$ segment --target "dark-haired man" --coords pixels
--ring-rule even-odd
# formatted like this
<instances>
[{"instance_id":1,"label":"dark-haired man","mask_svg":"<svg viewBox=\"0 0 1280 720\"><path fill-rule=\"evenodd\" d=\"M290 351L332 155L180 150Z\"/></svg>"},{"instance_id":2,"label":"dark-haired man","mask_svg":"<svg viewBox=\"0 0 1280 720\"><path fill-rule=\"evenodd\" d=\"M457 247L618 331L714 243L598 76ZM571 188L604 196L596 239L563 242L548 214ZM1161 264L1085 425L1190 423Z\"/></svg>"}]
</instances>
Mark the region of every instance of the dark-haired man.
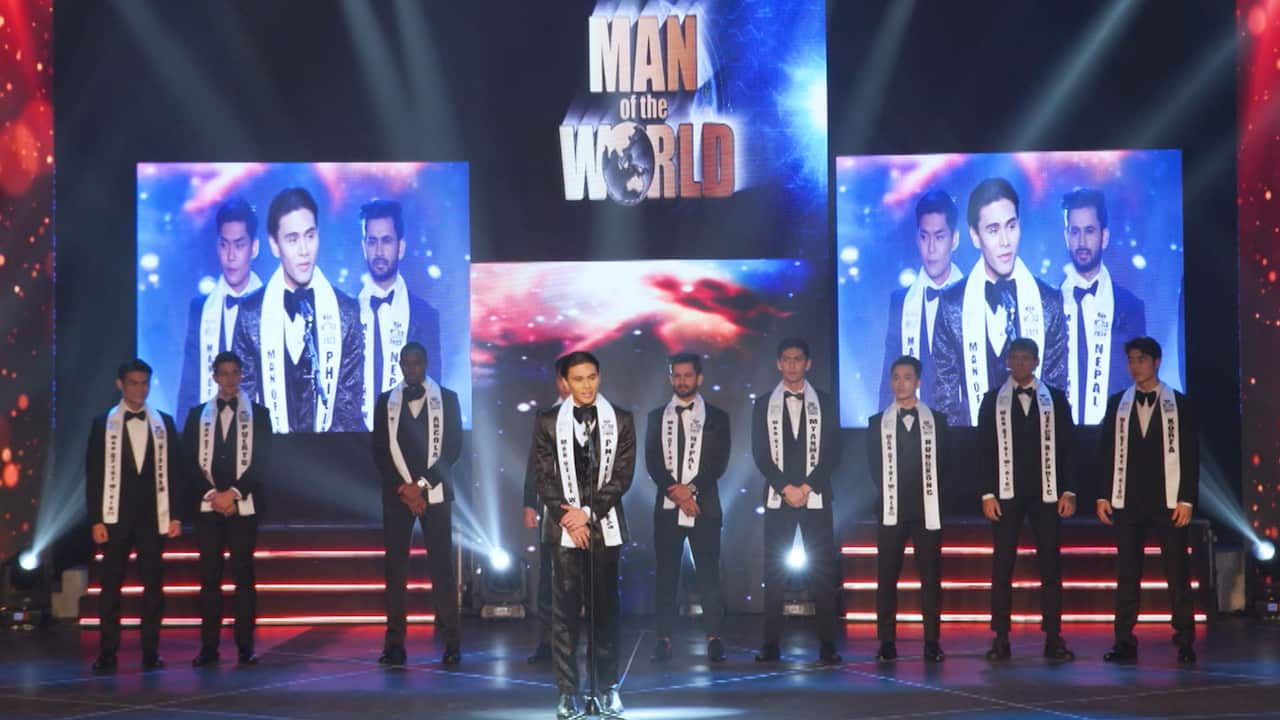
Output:
<instances>
[{"instance_id":1,"label":"dark-haired man","mask_svg":"<svg viewBox=\"0 0 1280 720\"><path fill-rule=\"evenodd\" d=\"M672 400L648 413L646 443L646 467L658 489L654 510L654 545L656 556L656 643L651 659L656 662L668 661L672 655L671 633L677 616L677 591L685 542L690 545L702 607L702 620L707 640L706 653L710 662L721 662L726 658L720 632L724 609L720 578L720 561L722 513L718 482L728 465L730 450L730 426L727 412L706 402L699 391L703 380L701 357L691 353L680 353L669 358L669 378L673 392Z\"/></svg>"},{"instance_id":2,"label":"dark-haired man","mask_svg":"<svg viewBox=\"0 0 1280 720\"><path fill-rule=\"evenodd\" d=\"M221 273L213 290L207 295L197 297L190 302L181 378L178 392L177 413L182 418L195 405L206 402L217 394L218 385L207 373L218 353L232 349L241 301L262 287L262 282L251 267L259 252L258 217L252 206L239 197L222 204L215 215L216 251Z\"/></svg>"},{"instance_id":3,"label":"dark-haired man","mask_svg":"<svg viewBox=\"0 0 1280 720\"><path fill-rule=\"evenodd\" d=\"M376 402L372 438L373 458L383 481L383 523L385 555L387 629L380 664L402 665L406 662L405 639L407 632L406 588L411 540L415 522L420 522L426 547L436 616L435 623L446 647L441 661L448 667L461 662L459 616L452 547L452 506L454 492L450 478L452 467L460 457L462 440L461 416L456 392L442 387L426 375L428 359L424 346L412 341L403 347L398 358L403 379L396 387L380 394Z\"/></svg>"},{"instance_id":4,"label":"dark-haired man","mask_svg":"<svg viewBox=\"0 0 1280 720\"><path fill-rule=\"evenodd\" d=\"M538 626L538 643L534 651L527 659L528 664L538 664L550 662L552 658L551 642L552 624L552 569L558 537L546 532L542 525L546 520L545 506L539 494L536 454L531 443L527 464L523 493L523 523L526 529L538 530L539 575L536 602L536 618ZM562 374L558 359L555 369L555 382L558 396L552 407L559 407L570 395L568 384ZM549 534L553 539L548 540Z\"/></svg>"},{"instance_id":5,"label":"dark-haired man","mask_svg":"<svg viewBox=\"0 0 1280 720\"><path fill-rule=\"evenodd\" d=\"M440 333L439 311L422 298L410 293L399 268L406 252L405 231L401 203L389 200L374 200L361 206L362 245L369 275L358 296L364 339L364 416L366 425L372 429L374 398L400 383L398 355L408 341L415 341L426 347L428 358L427 376L441 382Z\"/></svg>"},{"instance_id":6,"label":"dark-haired man","mask_svg":"<svg viewBox=\"0 0 1280 720\"><path fill-rule=\"evenodd\" d=\"M933 351L937 314L942 291L964 279L964 274L951 260L959 242L957 206L949 194L941 190L931 190L920 197L915 207L916 225L915 243L922 264L910 286L894 291L890 298L890 310L884 351L883 376L880 389L880 407L887 407L893 400L889 368L898 356L911 356L920 359L922 367L920 393L925 398L932 398L935 374Z\"/></svg>"},{"instance_id":7,"label":"dark-haired man","mask_svg":"<svg viewBox=\"0 0 1280 720\"><path fill-rule=\"evenodd\" d=\"M808 568L809 584L815 598L820 663L837 664L843 662L835 647L837 629L836 604L839 580L832 510L834 495L832 477L841 457L842 447L838 413L831 398L808 382L806 376L812 365L809 344L801 338L782 339L777 348L777 367L782 378L772 391L755 399L752 423L752 453L756 466L764 478L765 625L763 646L756 656L757 663L779 661L787 557L798 527L801 533Z\"/></svg>"},{"instance_id":8,"label":"dark-haired man","mask_svg":"<svg viewBox=\"0 0 1280 720\"><path fill-rule=\"evenodd\" d=\"M297 187L284 189L274 197L268 209L267 228L271 251L281 262L263 290L244 299L233 348L243 363L243 388L248 396L259 400L268 408L275 432L365 431L362 413L364 344L357 301L333 287L316 264L320 240L317 205L308 191Z\"/></svg>"},{"instance_id":9,"label":"dark-haired man","mask_svg":"<svg viewBox=\"0 0 1280 720\"><path fill-rule=\"evenodd\" d=\"M601 376L599 362L593 354L580 351L567 354L557 364L571 391L571 401L539 413L533 440L540 490L550 522L544 523L544 540L556 542L553 606L553 660L558 691L557 718L571 718L581 715L577 697L579 681L576 657L580 607L585 597L592 633L587 664L592 692L584 708L587 713L618 717L624 712L619 693L619 623L618 566L621 547L629 539L621 498L631 486L635 463L635 431L632 413L612 405L599 391Z\"/></svg>"},{"instance_id":10,"label":"dark-haired man","mask_svg":"<svg viewBox=\"0 0 1280 720\"><path fill-rule=\"evenodd\" d=\"M1137 639L1132 630L1137 622L1146 536L1154 532L1159 542L1171 605L1177 658L1182 665L1196 662L1194 608L1189 578L1188 527L1198 495L1199 457L1198 415L1187 397L1171 388L1157 377L1163 352L1157 340L1144 336L1125 342L1129 374L1135 385L1109 399L1102 432L1102 465L1109 495L1097 498L1097 515L1103 523L1115 526L1118 555L1114 647L1103 656L1107 662L1128 663L1137 660Z\"/></svg>"},{"instance_id":11,"label":"dark-haired man","mask_svg":"<svg viewBox=\"0 0 1280 720\"><path fill-rule=\"evenodd\" d=\"M201 649L191 664L197 668L218 663L218 649L223 613L222 584L224 548L229 554L231 574L235 584L235 635L239 665L255 665L254 630L256 619L256 596L254 562L261 486L269 463L272 434L269 413L264 406L252 402L241 389L242 363L233 352L220 352L214 359L211 370L219 391L214 398L190 410L183 431L191 498L199 498L195 525L200 558Z\"/></svg>"},{"instance_id":12,"label":"dark-haired man","mask_svg":"<svg viewBox=\"0 0 1280 720\"><path fill-rule=\"evenodd\" d=\"M180 440L172 417L146 405L153 369L139 358L119 366L115 383L122 399L106 413L95 418L89 435L86 454L86 503L94 544L102 546L101 591L99 598L100 652L92 667L95 672L113 672L117 666L117 653L120 642L120 612L122 583L130 551L136 551L138 573L143 586L141 621L142 664L145 670L164 667L158 652L159 632L163 615L162 556L164 538L177 538L181 532L182 500L180 496L182 475Z\"/></svg>"},{"instance_id":13,"label":"dark-haired man","mask_svg":"<svg viewBox=\"0 0 1280 720\"><path fill-rule=\"evenodd\" d=\"M965 281L945 291L940 308L934 354L937 367L937 381L933 395L933 407L946 415L954 425L976 425L979 407L986 392L1004 383L1007 375L1007 355L1010 342L1020 337L1031 338L1043 351L1042 376L1052 387L1064 387L1067 382L1067 340L1061 293L1034 276L1018 256L1021 232L1018 195L1008 181L1002 178L989 178L981 182L970 195L967 212L970 238L982 256Z\"/></svg>"}]
</instances>

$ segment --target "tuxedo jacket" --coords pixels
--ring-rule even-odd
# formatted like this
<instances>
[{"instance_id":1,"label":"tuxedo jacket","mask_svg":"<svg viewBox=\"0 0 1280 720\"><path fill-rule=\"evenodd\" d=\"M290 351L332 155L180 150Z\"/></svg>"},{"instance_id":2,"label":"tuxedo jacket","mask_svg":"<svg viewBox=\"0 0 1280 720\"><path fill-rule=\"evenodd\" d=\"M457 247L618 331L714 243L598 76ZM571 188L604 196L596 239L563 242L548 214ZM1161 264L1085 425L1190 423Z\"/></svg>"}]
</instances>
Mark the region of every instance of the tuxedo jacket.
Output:
<instances>
[{"instance_id":1,"label":"tuxedo jacket","mask_svg":"<svg viewBox=\"0 0 1280 720\"><path fill-rule=\"evenodd\" d=\"M236 489L243 498L252 495L256 514L262 514L262 483L269 467L273 434L269 410L264 406L253 402L253 450L249 465L240 477L236 478L238 438L234 419L225 440L219 440L215 405L214 456L211 466L214 484L211 486L200 464L200 421L207 402L194 407L188 412L182 436L185 459L184 464L190 517L198 517L203 497L211 488L220 491Z\"/></svg>"},{"instance_id":2,"label":"tuxedo jacket","mask_svg":"<svg viewBox=\"0 0 1280 720\"><path fill-rule=\"evenodd\" d=\"M798 470L780 471L772 460L769 440L768 421L768 404L773 390L758 396L754 403L752 423L752 452L755 463L765 482L762 492L762 500L767 501L770 487L782 495L782 489L791 484L809 484L812 490L822 494L825 508L830 508L834 498L832 476L841 459L843 448L838 407L829 395L823 391L814 388L818 398L822 419L819 458L811 474L805 477L803 460ZM783 407L783 421L784 445L790 432L790 424L784 400ZM803 445L805 435L805 426L802 421L800 441Z\"/></svg>"},{"instance_id":3,"label":"tuxedo jacket","mask_svg":"<svg viewBox=\"0 0 1280 720\"><path fill-rule=\"evenodd\" d=\"M602 486L596 487L598 477L584 478L580 472L578 477L580 488L590 482L593 536L598 533L596 520L615 508L624 543L629 539L622 498L632 484L636 459L636 441L633 414L614 405L618 426L618 444L611 476ZM545 504L547 521L543 522L543 543L559 543L562 535L559 524L565 512L561 506L566 503L562 483L556 444L556 422L560 407L556 406L540 412L536 418L533 442L533 451L538 481L538 494ZM598 424L594 432L598 444L599 440Z\"/></svg>"},{"instance_id":4,"label":"tuxedo jacket","mask_svg":"<svg viewBox=\"0 0 1280 720\"><path fill-rule=\"evenodd\" d=\"M905 428L899 419L897 430L897 439L899 478L899 519L905 521L923 521L923 469L918 440L912 445L905 442ZM884 471L883 464L883 440L880 429L884 412L869 417L867 433L867 457L870 479L874 486L875 498L873 512L878 524L883 524ZM946 508L941 496L949 486L951 444L948 421L945 415L930 408L935 422L937 444L936 449L937 481L940 513ZM918 422L913 433L917 439L921 437Z\"/></svg>"},{"instance_id":5,"label":"tuxedo jacket","mask_svg":"<svg viewBox=\"0 0 1280 720\"><path fill-rule=\"evenodd\" d=\"M342 355L334 396L334 412L330 432L366 432L363 416L364 370L364 339L358 301L334 287L341 324ZM264 287L245 297L241 303L237 322L233 349L242 361L242 389L254 402L262 402L264 389L261 376L263 365L260 337ZM290 394L287 401L291 416L298 407L311 409L304 417L313 418L316 398L314 385L309 383L299 392L290 391L293 386L286 381L285 388ZM305 429L290 426L290 432L310 431L312 424Z\"/></svg>"},{"instance_id":6,"label":"tuxedo jacket","mask_svg":"<svg viewBox=\"0 0 1280 720\"><path fill-rule=\"evenodd\" d=\"M454 498L454 492L450 480L451 470L460 457L462 444L462 426L458 396L454 391L441 387L443 434L440 456L436 462L425 469L424 475L432 486L443 483L445 502L451 502ZM390 454L390 444L399 440L390 436L390 429L387 417L387 406L391 390L378 395L373 412L372 451L374 461L381 477L384 491L384 500L397 500L397 490L404 481L397 470ZM414 422L407 400L402 400L399 423ZM406 464L412 473L413 459L405 455ZM419 417L429 413L425 399Z\"/></svg>"},{"instance_id":7,"label":"tuxedo jacket","mask_svg":"<svg viewBox=\"0 0 1280 720\"><path fill-rule=\"evenodd\" d=\"M1146 336L1145 306L1143 301L1127 289L1113 282L1112 286L1113 290L1115 317L1111 330L1111 343L1109 363L1110 369L1108 395L1121 391L1132 384L1128 373L1127 358L1124 348L1124 343L1134 338Z\"/></svg>"},{"instance_id":8,"label":"tuxedo jacket","mask_svg":"<svg viewBox=\"0 0 1280 720\"><path fill-rule=\"evenodd\" d=\"M963 342L963 326L962 317L966 282L960 282L943 291L938 309L933 353L937 376L930 407L946 415L959 425L970 426L970 406L965 382L967 371ZM1040 294L1045 330L1044 347L1040 347L1040 378L1053 387L1066 387L1069 382L1068 367L1068 338L1061 291L1036 278L1035 282ZM991 346L985 329L988 307L984 302L979 310L984 314L982 342L988 358L986 391L996 388L1008 377L1007 352L997 353Z\"/></svg>"},{"instance_id":9,"label":"tuxedo jacket","mask_svg":"<svg viewBox=\"0 0 1280 720\"><path fill-rule=\"evenodd\" d=\"M200 349L200 336L203 308L208 297L202 295L192 299L189 306L183 354L183 360L178 391L176 411L178 416L184 416L189 410L200 402L200 389L204 378L211 372L211 368L203 367ZM220 338L220 350L233 349L229 347L222 347L223 342ZM234 327L231 336L234 343ZM238 314L236 324L241 322ZM221 323L221 312L218 319Z\"/></svg>"},{"instance_id":10,"label":"tuxedo jacket","mask_svg":"<svg viewBox=\"0 0 1280 720\"><path fill-rule=\"evenodd\" d=\"M1114 510L1114 516L1117 522L1152 511L1167 510L1164 485L1162 415L1158 403L1153 412L1146 437L1141 436L1136 400L1131 408L1125 501L1125 508ZM1195 505L1198 499L1199 455L1199 424L1197 410L1185 395L1175 390L1179 424L1180 475L1177 502ZM1109 500L1113 496L1114 470L1115 423L1122 392L1110 396L1102 425L1099 498Z\"/></svg>"},{"instance_id":11,"label":"tuxedo jacket","mask_svg":"<svg viewBox=\"0 0 1280 720\"><path fill-rule=\"evenodd\" d=\"M1041 420L1033 400L1030 414L1023 414L1020 401L1015 391L1011 409L1011 434L1015 499L1042 499L1042 450L1040 446ZM1064 392L1050 385L1048 389L1054 405L1054 425L1056 482L1058 493L1075 492L1075 469L1074 465L1075 427L1070 405ZM989 493L999 498L999 459L996 417L997 388L988 392L984 397L979 411L978 430L979 449L977 466L979 485L983 494Z\"/></svg>"},{"instance_id":12,"label":"tuxedo jacket","mask_svg":"<svg viewBox=\"0 0 1280 720\"><path fill-rule=\"evenodd\" d=\"M155 500L154 456L155 450L153 439L149 438L141 471L138 471L127 429L121 429L121 464L118 524L157 528L157 510ZM85 486L87 511L90 524L104 523L102 508L105 479L105 439L107 413L103 412L94 418L88 439L85 462L86 474ZM152 411L160 416L166 428L169 506L170 520L183 520L189 517L184 499L185 469L183 462L182 439L179 435L172 417L153 408Z\"/></svg>"},{"instance_id":13,"label":"tuxedo jacket","mask_svg":"<svg viewBox=\"0 0 1280 720\"><path fill-rule=\"evenodd\" d=\"M702 517L719 524L723 518L717 480L724 475L730 456L730 423L728 414L723 410L706 402L706 417L702 433L698 472L690 484L697 493L697 500ZM645 458L647 471L658 490L655 500L655 513L662 511L667 492L676 482L676 478L666 469L662 430L663 417L666 404L648 413Z\"/></svg>"},{"instance_id":14,"label":"tuxedo jacket","mask_svg":"<svg viewBox=\"0 0 1280 720\"><path fill-rule=\"evenodd\" d=\"M882 366L878 408L885 408L893 402L894 398L889 376L892 363L902 355L902 320L904 304L909 288L900 288L890 295L890 306ZM931 403L936 380L936 370L932 352L929 348L927 337L923 333L928 314L922 313L922 337L917 356L922 365L920 392L919 397ZM941 297L938 297L938 312L935 318L935 327L930 328L936 343L937 334L937 317L941 317Z\"/></svg>"},{"instance_id":15,"label":"tuxedo jacket","mask_svg":"<svg viewBox=\"0 0 1280 720\"><path fill-rule=\"evenodd\" d=\"M406 334L406 342L417 341L427 349L427 375L438 383L442 383L442 365L440 347L440 322L439 311L426 300L410 292L408 296L409 314L409 324ZM365 348L365 352L372 353L375 349L371 346Z\"/></svg>"}]
</instances>

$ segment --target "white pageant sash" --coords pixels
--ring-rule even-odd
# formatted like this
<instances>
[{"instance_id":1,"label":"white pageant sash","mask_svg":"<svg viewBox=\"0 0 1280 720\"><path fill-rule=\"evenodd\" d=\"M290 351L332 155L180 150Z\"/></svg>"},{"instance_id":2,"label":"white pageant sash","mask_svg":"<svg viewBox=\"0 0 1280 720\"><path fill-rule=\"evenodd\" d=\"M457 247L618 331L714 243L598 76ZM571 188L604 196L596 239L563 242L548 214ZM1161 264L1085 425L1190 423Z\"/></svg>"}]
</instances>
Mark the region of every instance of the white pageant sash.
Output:
<instances>
[{"instance_id":1,"label":"white pageant sash","mask_svg":"<svg viewBox=\"0 0 1280 720\"><path fill-rule=\"evenodd\" d=\"M124 431L124 413L128 410L122 401L110 410L107 416L105 428L104 475L104 487L102 513L104 524L116 524L119 520L119 501L121 478L121 464L123 457L121 442ZM168 532L170 522L167 456L167 435L163 419L149 407L144 406L153 448L153 464L156 498L158 532L164 534ZM135 462L143 462L144 458L135 458Z\"/></svg>"},{"instance_id":2,"label":"white pageant sash","mask_svg":"<svg viewBox=\"0 0 1280 720\"><path fill-rule=\"evenodd\" d=\"M1093 283L1082 278L1072 264L1063 269L1066 276L1061 288L1069 349L1068 368L1069 372L1068 395L1072 403L1077 403L1081 382L1085 383L1086 394L1083 406L1073 407L1078 422L1097 424L1104 418L1107 403L1111 365L1110 361L1115 311L1114 289L1108 269L1103 264L1096 279L1098 286L1094 294L1084 296L1079 307L1083 314L1088 351L1087 366L1088 378L1079 378L1079 345L1077 311L1074 288L1088 288Z\"/></svg>"},{"instance_id":3,"label":"white pageant sash","mask_svg":"<svg viewBox=\"0 0 1280 720\"><path fill-rule=\"evenodd\" d=\"M801 431L805 433L806 477L811 474L818 463L821 439L821 409L817 394L813 387L806 382L804 390L804 401L807 424ZM780 381L773 391L768 401L767 414L771 459L780 471L785 471L782 446L783 442L784 423L789 424L789 419L785 418L784 384ZM766 504L769 509L779 509L782 505L783 497L770 485ZM810 492L806 509L823 509L823 499L820 493Z\"/></svg>"},{"instance_id":4,"label":"white pageant sash","mask_svg":"<svg viewBox=\"0 0 1280 720\"><path fill-rule=\"evenodd\" d=\"M1162 418L1161 428L1163 445L1165 498L1167 509L1176 509L1180 480L1181 463L1180 454L1179 421L1176 397L1172 388L1161 381L1156 390ZM1115 445L1113 457L1114 467L1111 503L1114 509L1124 509L1125 505L1128 459L1128 434L1135 418L1131 416L1137 387L1131 385L1124 393L1117 408L1115 434Z\"/></svg>"},{"instance_id":5,"label":"white pageant sash","mask_svg":"<svg viewBox=\"0 0 1280 720\"><path fill-rule=\"evenodd\" d=\"M686 485L691 483L700 470L700 452L706 416L706 405L701 395L697 394L689 411L691 415L686 434L683 470L680 482ZM680 414L675 411L679 400L674 396L664 409L662 421L662 439L665 469L675 477L678 458L676 445L678 437L677 423L682 422ZM678 514L678 526L694 527L696 518L680 510ZM676 509L677 505L668 497L663 497L663 508L667 510Z\"/></svg>"},{"instance_id":6,"label":"white pageant sash","mask_svg":"<svg viewBox=\"0 0 1280 720\"><path fill-rule=\"evenodd\" d=\"M565 504L582 509L582 501L579 496L574 457L575 436L574 431L573 402L562 402L556 420L556 438L559 468ZM602 487L611 477L618 444L618 425L614 409L604 396L597 394L595 404L600 431L600 463L596 487ZM615 547L623 544L617 516L617 508L613 507L604 518L593 518L599 520L606 547ZM562 528L561 547L576 548L568 531Z\"/></svg>"},{"instance_id":7,"label":"white pageant sash","mask_svg":"<svg viewBox=\"0 0 1280 720\"><path fill-rule=\"evenodd\" d=\"M443 423L443 400L440 386L427 376L424 380L425 395L424 402L428 415L428 449L427 466L431 468L441 457L444 428ZM392 462L404 483L409 484L417 484L409 471L398 441L398 429L401 413L405 406L403 395L405 385L401 383L390 391L387 405L389 448ZM438 504L444 502L444 483L438 483L428 488L427 498L428 504Z\"/></svg>"},{"instance_id":8,"label":"white pageant sash","mask_svg":"<svg viewBox=\"0 0 1280 720\"><path fill-rule=\"evenodd\" d=\"M240 479L251 464L254 438L252 402L242 391L238 396L234 430L229 429L228 432L236 432L237 448L236 480ZM206 402L200 418L199 454L198 461L207 481L211 486L216 487L212 474L212 457L218 414L216 399ZM237 504L237 513L242 516L254 515L256 511L251 492L242 496ZM213 512L212 502L202 499L201 512Z\"/></svg>"},{"instance_id":9,"label":"white pageant sash","mask_svg":"<svg viewBox=\"0 0 1280 720\"><path fill-rule=\"evenodd\" d=\"M940 530L940 508L938 488L936 423L930 409L923 403L917 403L919 427L921 432L922 484L926 529ZM883 412L881 423L881 457L883 472L882 503L882 523L887 526L897 526L899 508L896 433L901 406L896 401Z\"/></svg>"},{"instance_id":10,"label":"white pageant sash","mask_svg":"<svg viewBox=\"0 0 1280 720\"><path fill-rule=\"evenodd\" d=\"M929 340L921 337L923 304L922 299L925 293L926 286L933 286L923 266L917 273L915 281L910 285L903 304L901 323L901 355L920 358L922 354L921 346ZM944 289L960 281L965 276L953 262L946 281L940 289Z\"/></svg>"},{"instance_id":11,"label":"white pageant sash","mask_svg":"<svg viewBox=\"0 0 1280 720\"><path fill-rule=\"evenodd\" d=\"M969 407L971 425L976 425L981 401L988 388L987 346L988 342L987 324L989 315L985 289L987 278L983 260L979 259L966 281L962 311L962 341L966 370L965 382ZM1017 291L1018 326L1021 336L1033 339L1044 353L1045 321L1040 293L1036 281L1021 259L1017 257L1012 275Z\"/></svg>"},{"instance_id":12,"label":"white pageant sash","mask_svg":"<svg viewBox=\"0 0 1280 720\"><path fill-rule=\"evenodd\" d=\"M1040 416L1040 441L1042 488L1042 501L1048 503L1058 501L1056 470L1056 442L1054 405L1047 384L1037 381L1035 386L1034 409ZM1009 377L998 391L996 401L996 427L999 473L999 498L1006 501L1015 497L1013 469L1012 432L1011 415L1016 383Z\"/></svg>"},{"instance_id":13,"label":"white pageant sash","mask_svg":"<svg viewBox=\"0 0 1280 720\"><path fill-rule=\"evenodd\" d=\"M374 313L370 306L370 300L374 296L374 286L370 283L364 284L358 296L365 347L363 372L365 392L363 412L366 427L372 430L374 402L380 394L397 386L400 382L399 352L407 342L410 315L409 294L403 277L397 274L396 281L389 292L395 293L390 303L379 306L379 325L383 364L382 386L375 387L373 350L375 345L373 335L375 323Z\"/></svg>"},{"instance_id":14,"label":"white pageant sash","mask_svg":"<svg viewBox=\"0 0 1280 720\"><path fill-rule=\"evenodd\" d=\"M263 296L260 335L262 359L260 370L263 404L270 410L274 431L281 434L302 429L289 427L287 389L285 381L285 325L284 294L286 287L282 269L277 269L268 282ZM341 320L335 291L319 267L315 267L309 287L315 290L315 321L318 338L319 370L326 403L317 394L316 401L314 431L323 432L329 429L333 421L338 374L342 359Z\"/></svg>"},{"instance_id":15,"label":"white pageant sash","mask_svg":"<svg viewBox=\"0 0 1280 720\"><path fill-rule=\"evenodd\" d=\"M244 297L262 287L262 282L255 272L250 271L247 285L241 294L235 294L227 283L224 276L220 276L214 289L206 298L202 307L199 331L201 363L199 369L204 379L201 385L198 401L202 403L211 399L217 394L218 388L212 376L212 364L220 346L220 339L219 335L222 331L222 319L225 313L224 298L229 295L233 297ZM228 327L225 332L232 333L234 328ZM229 339L226 347L232 347Z\"/></svg>"}]
</instances>

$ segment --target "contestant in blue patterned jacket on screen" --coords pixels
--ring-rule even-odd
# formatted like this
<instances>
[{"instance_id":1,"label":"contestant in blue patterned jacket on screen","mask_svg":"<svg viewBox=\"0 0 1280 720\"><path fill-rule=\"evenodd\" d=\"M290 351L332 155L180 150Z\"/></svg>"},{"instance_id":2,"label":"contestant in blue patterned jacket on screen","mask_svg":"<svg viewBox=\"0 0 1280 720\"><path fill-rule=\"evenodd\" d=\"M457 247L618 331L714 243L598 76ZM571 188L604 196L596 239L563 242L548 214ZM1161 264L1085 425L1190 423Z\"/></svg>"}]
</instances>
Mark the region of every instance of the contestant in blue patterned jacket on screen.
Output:
<instances>
[{"instance_id":1,"label":"contestant in blue patterned jacket on screen","mask_svg":"<svg viewBox=\"0 0 1280 720\"><path fill-rule=\"evenodd\" d=\"M1020 240L1019 197L1010 183L1002 178L987 178L973 190L968 200L967 216L970 238L982 255L965 281L945 290L938 313L934 358L937 370L932 406L959 426L976 426L979 407L986 392L1003 384L1007 377L1007 356L1012 340L1028 336L1042 349L1042 380L1055 388L1067 386L1067 337L1061 292L1034 276L1018 255Z\"/></svg>"},{"instance_id":2,"label":"contestant in blue patterned jacket on screen","mask_svg":"<svg viewBox=\"0 0 1280 720\"><path fill-rule=\"evenodd\" d=\"M333 287L316 264L319 245L317 204L307 190L297 187L284 189L273 198L268 211L267 228L271 251L282 262L263 289L243 301L233 349L243 359L243 390L268 408L276 432L365 431L363 408L364 341L357 301Z\"/></svg>"},{"instance_id":3,"label":"contestant in blue patterned jacket on screen","mask_svg":"<svg viewBox=\"0 0 1280 720\"><path fill-rule=\"evenodd\" d=\"M206 402L217 394L217 386L208 370L219 353L230 350L234 339L241 301L263 286L261 280L251 268L259 253L258 218L254 208L241 198L234 198L221 205L215 216L216 252L221 269L221 274L213 291L193 299L190 304L176 417L184 417L191 408Z\"/></svg>"}]
</instances>

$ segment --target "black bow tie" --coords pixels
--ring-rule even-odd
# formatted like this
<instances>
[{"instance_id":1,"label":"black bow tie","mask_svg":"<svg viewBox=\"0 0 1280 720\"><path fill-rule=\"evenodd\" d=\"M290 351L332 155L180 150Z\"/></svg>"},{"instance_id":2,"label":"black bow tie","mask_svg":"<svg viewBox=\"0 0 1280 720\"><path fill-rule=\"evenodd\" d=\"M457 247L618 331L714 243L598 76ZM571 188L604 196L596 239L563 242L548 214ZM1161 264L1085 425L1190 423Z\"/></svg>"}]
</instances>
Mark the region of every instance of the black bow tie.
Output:
<instances>
[{"instance_id":1,"label":"black bow tie","mask_svg":"<svg viewBox=\"0 0 1280 720\"><path fill-rule=\"evenodd\" d=\"M693 405L691 404L689 405L676 405L675 411L678 415L683 413L692 409Z\"/></svg>"},{"instance_id":2,"label":"black bow tie","mask_svg":"<svg viewBox=\"0 0 1280 720\"><path fill-rule=\"evenodd\" d=\"M307 287L292 291L286 290L284 294L284 307L289 316L292 321L300 310L304 312L304 318L312 313L314 306L314 288Z\"/></svg>"},{"instance_id":3,"label":"black bow tie","mask_svg":"<svg viewBox=\"0 0 1280 720\"><path fill-rule=\"evenodd\" d=\"M994 282L987 281L985 289L986 299L992 311L1002 306L1009 310L1015 306L1016 290L1016 283L1010 279L1002 279Z\"/></svg>"},{"instance_id":4,"label":"black bow tie","mask_svg":"<svg viewBox=\"0 0 1280 720\"><path fill-rule=\"evenodd\" d=\"M132 412L126 411L125 414L125 421L127 422L133 420L146 420L146 415L145 411Z\"/></svg>"},{"instance_id":5,"label":"black bow tie","mask_svg":"<svg viewBox=\"0 0 1280 720\"><path fill-rule=\"evenodd\" d=\"M407 384L403 392L405 398L409 401L415 401L425 396L425 386L418 384Z\"/></svg>"},{"instance_id":6,"label":"black bow tie","mask_svg":"<svg viewBox=\"0 0 1280 720\"><path fill-rule=\"evenodd\" d=\"M927 302L931 302L937 299L943 291L940 289L929 286L925 288L925 296Z\"/></svg>"},{"instance_id":7,"label":"black bow tie","mask_svg":"<svg viewBox=\"0 0 1280 720\"><path fill-rule=\"evenodd\" d=\"M1015 389L1015 394L1022 395L1026 395L1030 397L1034 396L1035 392L1033 387L1020 387Z\"/></svg>"},{"instance_id":8,"label":"black bow tie","mask_svg":"<svg viewBox=\"0 0 1280 720\"><path fill-rule=\"evenodd\" d=\"M795 398L803 401L804 397L804 393L800 392L798 393L794 392L784 391L784 399L790 399Z\"/></svg>"},{"instance_id":9,"label":"black bow tie","mask_svg":"<svg viewBox=\"0 0 1280 720\"><path fill-rule=\"evenodd\" d=\"M1147 392L1136 391L1135 396L1136 400L1139 405L1154 405L1157 394L1155 391Z\"/></svg>"},{"instance_id":10,"label":"black bow tie","mask_svg":"<svg viewBox=\"0 0 1280 720\"><path fill-rule=\"evenodd\" d=\"M224 309L231 309L237 307L242 301L244 297L228 295L224 295Z\"/></svg>"},{"instance_id":11,"label":"black bow tie","mask_svg":"<svg viewBox=\"0 0 1280 720\"><path fill-rule=\"evenodd\" d=\"M1073 289L1074 299L1077 304L1081 303L1084 296L1089 295L1094 295L1096 298L1096 294L1099 282L1096 279L1088 288L1076 287Z\"/></svg>"},{"instance_id":12,"label":"black bow tie","mask_svg":"<svg viewBox=\"0 0 1280 720\"><path fill-rule=\"evenodd\" d=\"M217 407L219 412L223 411L225 408L229 407L234 413L238 408L238 398L233 398L226 400L219 398L217 401Z\"/></svg>"},{"instance_id":13,"label":"black bow tie","mask_svg":"<svg viewBox=\"0 0 1280 720\"><path fill-rule=\"evenodd\" d=\"M384 304L390 304L394 297L395 293L394 289L386 295L382 297L374 296L370 296L369 303L372 311L376 313L380 306Z\"/></svg>"},{"instance_id":14,"label":"black bow tie","mask_svg":"<svg viewBox=\"0 0 1280 720\"><path fill-rule=\"evenodd\" d=\"M585 424L590 424L595 422L597 417L597 409L593 404L586 406L578 406L573 408L573 414L576 421Z\"/></svg>"},{"instance_id":15,"label":"black bow tie","mask_svg":"<svg viewBox=\"0 0 1280 720\"><path fill-rule=\"evenodd\" d=\"M899 410L899 416L903 418L908 417L918 417L918 409L913 407L908 409L904 408Z\"/></svg>"}]
</instances>

